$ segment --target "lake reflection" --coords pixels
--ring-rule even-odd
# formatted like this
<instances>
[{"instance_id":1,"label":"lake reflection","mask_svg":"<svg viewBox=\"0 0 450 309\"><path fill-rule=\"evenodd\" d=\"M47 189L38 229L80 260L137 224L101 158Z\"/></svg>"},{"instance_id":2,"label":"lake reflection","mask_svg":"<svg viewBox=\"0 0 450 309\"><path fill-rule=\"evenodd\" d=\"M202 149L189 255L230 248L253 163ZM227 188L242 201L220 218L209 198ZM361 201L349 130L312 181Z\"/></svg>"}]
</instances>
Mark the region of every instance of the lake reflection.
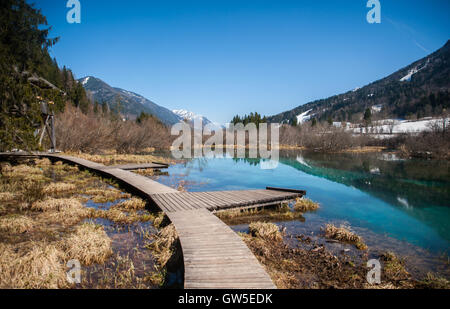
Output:
<instances>
[{"instance_id":1,"label":"lake reflection","mask_svg":"<svg viewBox=\"0 0 450 309\"><path fill-rule=\"evenodd\" d=\"M436 256L449 253L450 235L450 163L445 161L400 160L393 155L384 153L360 154L327 154L293 151L282 151L279 166L273 170L264 170L260 168L260 159L198 159L170 167L168 177L158 177L158 181L169 184L176 179L182 179L189 182L188 191L199 191L261 189L267 186L282 187L307 190L309 198L320 203L321 207L316 213L304 215L307 223L295 223L303 231L308 224L321 224L326 222L347 223L358 230L367 231L366 237L372 239L372 245L384 246L376 243L374 235L380 235L379 241L393 240L394 248L400 243L425 249ZM316 225L314 230L320 229Z\"/></svg>"}]
</instances>

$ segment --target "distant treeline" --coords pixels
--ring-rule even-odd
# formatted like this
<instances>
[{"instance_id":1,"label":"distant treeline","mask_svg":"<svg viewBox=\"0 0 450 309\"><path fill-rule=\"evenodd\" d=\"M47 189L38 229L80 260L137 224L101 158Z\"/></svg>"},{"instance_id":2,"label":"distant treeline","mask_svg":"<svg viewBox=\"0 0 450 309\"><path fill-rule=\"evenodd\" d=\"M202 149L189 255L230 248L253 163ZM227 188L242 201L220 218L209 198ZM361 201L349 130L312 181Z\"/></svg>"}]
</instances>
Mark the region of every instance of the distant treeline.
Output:
<instances>
[{"instance_id":1,"label":"distant treeline","mask_svg":"<svg viewBox=\"0 0 450 309\"><path fill-rule=\"evenodd\" d=\"M254 114L253 112L248 115L241 116L237 115L232 119L231 123L235 125L239 123L246 125L249 123L255 123L258 127L260 123L267 123L267 118L266 116L262 117L263 116L256 112Z\"/></svg>"}]
</instances>

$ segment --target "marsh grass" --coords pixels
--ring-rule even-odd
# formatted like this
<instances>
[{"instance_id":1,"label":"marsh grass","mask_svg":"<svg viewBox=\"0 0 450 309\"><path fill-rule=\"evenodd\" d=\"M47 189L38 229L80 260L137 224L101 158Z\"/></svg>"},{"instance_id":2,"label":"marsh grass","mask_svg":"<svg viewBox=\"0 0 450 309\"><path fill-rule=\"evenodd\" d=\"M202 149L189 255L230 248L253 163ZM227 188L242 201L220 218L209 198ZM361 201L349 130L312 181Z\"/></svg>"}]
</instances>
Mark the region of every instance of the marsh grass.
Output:
<instances>
[{"instance_id":1,"label":"marsh grass","mask_svg":"<svg viewBox=\"0 0 450 309\"><path fill-rule=\"evenodd\" d=\"M137 164L142 164L155 162L159 162L169 164L173 163L174 161L168 158L164 158L151 155L141 155L121 154L117 154L113 153L101 155L81 153L67 153L70 155L91 161L109 166L113 165L128 164L136 163Z\"/></svg>"},{"instance_id":2,"label":"marsh grass","mask_svg":"<svg viewBox=\"0 0 450 309\"><path fill-rule=\"evenodd\" d=\"M406 270L405 265L405 260L398 257L393 252L389 251L382 254L380 258L383 263L383 275L391 280L398 282L404 281L409 279L411 274Z\"/></svg>"},{"instance_id":3,"label":"marsh grass","mask_svg":"<svg viewBox=\"0 0 450 309\"><path fill-rule=\"evenodd\" d=\"M362 238L356 234L352 232L351 232L349 228L345 226L337 227L332 224L327 224L323 229L324 233L327 238L340 241L349 243L355 245L356 248L360 250L367 250L367 245L364 243Z\"/></svg>"},{"instance_id":4,"label":"marsh grass","mask_svg":"<svg viewBox=\"0 0 450 309\"><path fill-rule=\"evenodd\" d=\"M126 201L120 203L113 206L113 208L129 210L144 210L146 209L146 205L147 203L143 200L139 198L134 197Z\"/></svg>"},{"instance_id":5,"label":"marsh grass","mask_svg":"<svg viewBox=\"0 0 450 309\"><path fill-rule=\"evenodd\" d=\"M299 198L296 201L295 205L294 203L294 210L300 212L306 212L315 211L319 209L320 207L318 203L314 202L309 199L303 198Z\"/></svg>"},{"instance_id":6,"label":"marsh grass","mask_svg":"<svg viewBox=\"0 0 450 309\"><path fill-rule=\"evenodd\" d=\"M37 289L53 289L67 286L66 275L66 271L64 265L64 253L54 245L46 242L29 242L13 245L0 243L0 288Z\"/></svg>"},{"instance_id":7,"label":"marsh grass","mask_svg":"<svg viewBox=\"0 0 450 309\"><path fill-rule=\"evenodd\" d=\"M294 212L290 207L286 205L282 205L273 209L266 208L262 209L235 209L215 212L215 215L227 224L232 225L243 224L260 221L272 222L297 220L301 221L305 220L302 213L298 212Z\"/></svg>"},{"instance_id":8,"label":"marsh grass","mask_svg":"<svg viewBox=\"0 0 450 309\"><path fill-rule=\"evenodd\" d=\"M419 281L419 286L426 289L450 289L450 281L445 278L436 275L432 273L428 273L426 277L423 280Z\"/></svg>"},{"instance_id":9,"label":"marsh grass","mask_svg":"<svg viewBox=\"0 0 450 309\"><path fill-rule=\"evenodd\" d=\"M366 269L360 265L356 265L348 262L347 258L342 257L338 258L325 250L310 250L302 248L293 248L288 245L283 238L279 238L279 232L277 227L272 227L260 228L263 226L259 224L255 229L259 231L248 234L240 234L242 238L259 261L265 268L277 287L281 289L304 289L333 288L361 288L365 282ZM261 230L269 232L267 237Z\"/></svg>"},{"instance_id":10,"label":"marsh grass","mask_svg":"<svg viewBox=\"0 0 450 309\"><path fill-rule=\"evenodd\" d=\"M5 233L14 233L21 234L30 231L34 226L34 221L30 218L25 216L17 215L6 215L8 216L0 217L0 232Z\"/></svg>"},{"instance_id":11,"label":"marsh grass","mask_svg":"<svg viewBox=\"0 0 450 309\"><path fill-rule=\"evenodd\" d=\"M111 240L107 235L102 226L91 223L85 223L76 227L74 232L63 240L60 246L64 252L68 260L75 259L79 260L83 265L88 266L95 263L100 264L106 261L106 260L112 253L111 244Z\"/></svg>"},{"instance_id":12,"label":"marsh grass","mask_svg":"<svg viewBox=\"0 0 450 309\"><path fill-rule=\"evenodd\" d=\"M133 172L135 172L136 173L143 176L155 176L156 173L157 175L157 172L153 169L140 169Z\"/></svg>"},{"instance_id":13,"label":"marsh grass","mask_svg":"<svg viewBox=\"0 0 450 309\"><path fill-rule=\"evenodd\" d=\"M149 240L153 240L146 245L154 254L161 268L165 268L170 259L172 259L174 254L180 250L176 249L179 244L179 240L178 235L175 228L173 224L170 224L159 231L157 235L155 235Z\"/></svg>"},{"instance_id":14,"label":"marsh grass","mask_svg":"<svg viewBox=\"0 0 450 309\"><path fill-rule=\"evenodd\" d=\"M0 202L7 202L12 201L16 198L15 194L14 194L10 192L1 192L0 195Z\"/></svg>"},{"instance_id":15,"label":"marsh grass","mask_svg":"<svg viewBox=\"0 0 450 309\"><path fill-rule=\"evenodd\" d=\"M98 189L90 189L85 192L86 195L92 196L92 201L95 203L103 203L114 202L120 199L127 199L131 198L131 195L120 191L114 188L110 188L104 189L96 188Z\"/></svg>"},{"instance_id":16,"label":"marsh grass","mask_svg":"<svg viewBox=\"0 0 450 309\"><path fill-rule=\"evenodd\" d=\"M105 283L102 287L99 282L93 282L93 287L114 288L147 288L158 284L164 276L161 271L142 272L138 275L133 272L134 265L125 251L120 253L114 251L111 242L103 227L90 223L78 224L90 217L103 217L108 218L104 226L109 226L110 219L120 222L124 229L130 229L131 224L155 220L162 224L161 215L154 215L147 212L143 201L112 187L113 182L106 184L103 179L85 171L80 172L78 168L59 163L53 164L47 160L29 161L36 166L1 164L0 177L0 267L0 288L67 288L65 263L70 259L78 259L86 267L98 267L92 274L97 280L104 264L115 265L114 271L106 271L101 280ZM98 211L84 206L81 202L90 200L89 192L95 201L108 202L119 202L120 206L109 211ZM128 249L130 253L148 251L137 247Z\"/></svg>"},{"instance_id":17,"label":"marsh grass","mask_svg":"<svg viewBox=\"0 0 450 309\"><path fill-rule=\"evenodd\" d=\"M52 183L48 185L43 188L43 193L46 195L50 195L62 193L73 192L76 190L76 186L74 184L62 183L64 182L61 182L57 183Z\"/></svg>"},{"instance_id":18,"label":"marsh grass","mask_svg":"<svg viewBox=\"0 0 450 309\"><path fill-rule=\"evenodd\" d=\"M99 218L106 219L114 223L124 225L129 225L138 222L146 222L154 220L154 216L148 213L141 213L137 211L124 211L120 209L112 207L108 210L97 210L91 209L89 215L90 218L94 219Z\"/></svg>"},{"instance_id":19,"label":"marsh grass","mask_svg":"<svg viewBox=\"0 0 450 309\"><path fill-rule=\"evenodd\" d=\"M159 286L158 275L153 272L148 272L148 275L142 276L138 275L135 267L135 263L129 255L123 255L116 253L111 258L109 262L105 264L97 265L92 266L88 271L84 271L83 276L85 279L81 287L91 289L147 289L152 286Z\"/></svg>"},{"instance_id":20,"label":"marsh grass","mask_svg":"<svg viewBox=\"0 0 450 309\"><path fill-rule=\"evenodd\" d=\"M252 236L262 238L268 240L281 240L282 238L282 234L279 229L278 226L272 223L258 222L254 222L249 225L249 229L250 233Z\"/></svg>"},{"instance_id":21,"label":"marsh grass","mask_svg":"<svg viewBox=\"0 0 450 309\"><path fill-rule=\"evenodd\" d=\"M66 199L62 199L48 198L44 200L35 202L31 206L31 210L43 212L58 211L58 212L75 210L79 209L83 209L84 207L80 202L80 201L74 198Z\"/></svg>"}]
</instances>

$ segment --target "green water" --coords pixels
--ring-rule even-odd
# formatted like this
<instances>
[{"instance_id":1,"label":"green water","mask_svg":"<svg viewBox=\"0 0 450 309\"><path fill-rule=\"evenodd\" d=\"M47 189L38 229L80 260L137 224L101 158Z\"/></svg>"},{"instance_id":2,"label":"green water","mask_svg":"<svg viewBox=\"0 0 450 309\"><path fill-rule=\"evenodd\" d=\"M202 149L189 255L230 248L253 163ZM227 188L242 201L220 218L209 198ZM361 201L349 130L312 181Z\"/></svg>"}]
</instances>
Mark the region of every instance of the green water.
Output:
<instances>
[{"instance_id":1,"label":"green water","mask_svg":"<svg viewBox=\"0 0 450 309\"><path fill-rule=\"evenodd\" d=\"M241 190L264 188L268 186L282 187L306 190L308 198L320 203L321 207L317 212L305 215L306 222L283 222L284 226L293 233L320 233L320 227L329 222L340 224L345 223L364 236L368 245L381 250L393 250L410 256L442 258L450 252L450 163L445 161L401 160L390 154L326 154L292 151L282 152L278 168L271 170L262 170L258 159L199 159L170 167L168 177L161 177L157 180L168 184L183 180L189 191Z\"/></svg>"}]
</instances>

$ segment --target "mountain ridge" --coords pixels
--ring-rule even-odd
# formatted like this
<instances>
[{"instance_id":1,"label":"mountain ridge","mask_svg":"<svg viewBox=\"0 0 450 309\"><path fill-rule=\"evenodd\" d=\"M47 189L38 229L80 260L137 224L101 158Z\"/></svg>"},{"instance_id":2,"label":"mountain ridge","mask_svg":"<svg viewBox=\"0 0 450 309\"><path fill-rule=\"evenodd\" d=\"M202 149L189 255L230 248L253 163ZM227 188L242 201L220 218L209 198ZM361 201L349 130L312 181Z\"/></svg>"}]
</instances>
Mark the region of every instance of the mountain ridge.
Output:
<instances>
[{"instance_id":1,"label":"mountain ridge","mask_svg":"<svg viewBox=\"0 0 450 309\"><path fill-rule=\"evenodd\" d=\"M269 122L285 123L290 122L296 117L308 122L314 118L320 121L331 119L335 121L360 121L363 116L365 110L369 108L386 117L393 117L404 118L414 115L418 118L437 114L445 108L449 108L450 72L450 39L444 46L435 52L395 72L388 76L356 89L324 99L313 101L267 118Z\"/></svg>"},{"instance_id":2,"label":"mountain ridge","mask_svg":"<svg viewBox=\"0 0 450 309\"><path fill-rule=\"evenodd\" d=\"M114 106L116 98L119 97L122 105L122 113L127 116L139 116L142 112L153 115L160 119L165 125L172 125L179 122L179 117L168 109L157 104L137 93L120 88L111 86L102 80L93 76L86 76L78 80L92 97L93 101L106 102L111 110Z\"/></svg>"}]
</instances>

